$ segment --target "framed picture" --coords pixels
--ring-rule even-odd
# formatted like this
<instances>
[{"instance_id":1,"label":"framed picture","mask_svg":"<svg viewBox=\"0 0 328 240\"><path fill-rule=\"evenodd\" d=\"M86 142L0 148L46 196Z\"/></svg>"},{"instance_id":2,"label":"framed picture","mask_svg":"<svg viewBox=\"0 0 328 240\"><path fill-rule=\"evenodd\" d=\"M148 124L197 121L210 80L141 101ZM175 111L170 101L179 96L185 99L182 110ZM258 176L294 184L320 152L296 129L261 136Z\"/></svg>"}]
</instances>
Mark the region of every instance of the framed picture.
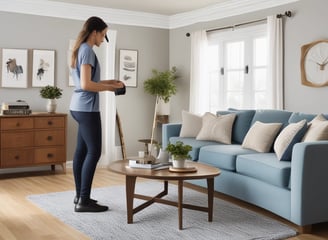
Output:
<instances>
[{"instance_id":1,"label":"framed picture","mask_svg":"<svg viewBox=\"0 0 328 240\"><path fill-rule=\"evenodd\" d=\"M43 87L49 85L54 87L55 60L55 51L53 50L33 50L33 61L32 86L35 87Z\"/></svg>"},{"instance_id":2,"label":"framed picture","mask_svg":"<svg viewBox=\"0 0 328 240\"><path fill-rule=\"evenodd\" d=\"M67 53L68 75L68 86L75 86L73 78L71 72L71 66L70 68L71 62L71 58L73 50L74 45L76 40L69 40L69 47Z\"/></svg>"},{"instance_id":3,"label":"framed picture","mask_svg":"<svg viewBox=\"0 0 328 240\"><path fill-rule=\"evenodd\" d=\"M136 50L125 50L121 49L119 54L120 58L119 63L119 80L123 81L127 87L137 87L137 76L138 56L138 51Z\"/></svg>"},{"instance_id":4,"label":"framed picture","mask_svg":"<svg viewBox=\"0 0 328 240\"><path fill-rule=\"evenodd\" d=\"M27 88L27 72L28 50L26 49L2 49L2 87L19 88Z\"/></svg>"}]
</instances>

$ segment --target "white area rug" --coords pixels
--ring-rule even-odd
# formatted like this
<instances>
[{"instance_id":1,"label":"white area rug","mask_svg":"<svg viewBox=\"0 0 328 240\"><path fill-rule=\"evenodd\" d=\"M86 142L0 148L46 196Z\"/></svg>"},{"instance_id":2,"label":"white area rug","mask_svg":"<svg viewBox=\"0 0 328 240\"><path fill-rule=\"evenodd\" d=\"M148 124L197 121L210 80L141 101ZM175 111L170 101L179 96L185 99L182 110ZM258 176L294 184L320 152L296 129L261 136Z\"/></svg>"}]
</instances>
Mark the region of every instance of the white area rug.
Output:
<instances>
[{"instance_id":1,"label":"white area rug","mask_svg":"<svg viewBox=\"0 0 328 240\"><path fill-rule=\"evenodd\" d=\"M207 222L208 217L207 213L187 209L183 209L183 230L178 230L178 215L177 208L157 203L156 203L134 215L134 224L127 224L127 220L125 194L125 186L113 186L115 187L97 188L92 191L92 197L98 200L102 204L109 206L110 210L102 213L75 213L73 201L74 191L60 192L45 194L28 196L28 199L38 206L67 224L89 236L92 239L116 239L120 240L131 239L135 240L166 239L186 239L209 240L213 239L220 240L263 240L286 239L297 234L294 230L274 220L219 199L214 199L214 211L213 222ZM184 188L184 203L194 204L203 206L207 206L207 195L190 189ZM150 181L136 184L136 193L155 195L162 189L162 183L155 181ZM177 200L177 186L169 184L169 193L166 199ZM143 200L134 200L135 205L139 205Z\"/></svg>"}]
</instances>

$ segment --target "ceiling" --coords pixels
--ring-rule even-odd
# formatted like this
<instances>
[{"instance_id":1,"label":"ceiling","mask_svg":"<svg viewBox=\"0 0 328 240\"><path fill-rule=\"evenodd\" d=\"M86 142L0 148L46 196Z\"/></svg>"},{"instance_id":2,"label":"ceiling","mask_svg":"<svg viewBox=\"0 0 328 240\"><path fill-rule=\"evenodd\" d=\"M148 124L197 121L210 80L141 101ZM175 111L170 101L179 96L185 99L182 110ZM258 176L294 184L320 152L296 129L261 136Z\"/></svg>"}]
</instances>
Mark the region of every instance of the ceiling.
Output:
<instances>
[{"instance_id":1,"label":"ceiling","mask_svg":"<svg viewBox=\"0 0 328 240\"><path fill-rule=\"evenodd\" d=\"M185 12L187 12L210 6L216 4L230 1L232 0L95 0L50 0L54 2L59 2L75 4L87 5L91 6L107 8L128 10L142 12L166 15L173 15Z\"/></svg>"}]
</instances>

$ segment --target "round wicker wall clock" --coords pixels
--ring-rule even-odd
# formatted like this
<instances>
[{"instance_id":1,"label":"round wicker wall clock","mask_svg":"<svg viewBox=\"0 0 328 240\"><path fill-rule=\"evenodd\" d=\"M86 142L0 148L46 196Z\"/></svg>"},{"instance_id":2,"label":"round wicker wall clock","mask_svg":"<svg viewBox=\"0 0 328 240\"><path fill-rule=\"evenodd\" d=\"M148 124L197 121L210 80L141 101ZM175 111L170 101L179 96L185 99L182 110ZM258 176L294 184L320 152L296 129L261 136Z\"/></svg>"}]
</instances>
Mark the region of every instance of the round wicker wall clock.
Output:
<instances>
[{"instance_id":1,"label":"round wicker wall clock","mask_svg":"<svg viewBox=\"0 0 328 240\"><path fill-rule=\"evenodd\" d=\"M314 87L319 87L328 86L328 40L320 40L301 46L301 81L303 85Z\"/></svg>"}]
</instances>

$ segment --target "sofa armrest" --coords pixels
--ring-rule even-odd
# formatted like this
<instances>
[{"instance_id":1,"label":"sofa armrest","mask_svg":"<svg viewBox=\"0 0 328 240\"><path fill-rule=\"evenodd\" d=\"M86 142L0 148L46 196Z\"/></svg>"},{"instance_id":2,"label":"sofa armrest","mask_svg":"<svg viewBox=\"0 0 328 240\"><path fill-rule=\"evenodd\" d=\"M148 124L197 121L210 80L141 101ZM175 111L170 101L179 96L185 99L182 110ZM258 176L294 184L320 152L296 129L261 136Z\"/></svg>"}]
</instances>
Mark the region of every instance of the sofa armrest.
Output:
<instances>
[{"instance_id":1,"label":"sofa armrest","mask_svg":"<svg viewBox=\"0 0 328 240\"><path fill-rule=\"evenodd\" d=\"M166 124L163 124L162 127L162 148L165 149L169 142L170 137L179 136L182 125L181 123L170 123Z\"/></svg>"},{"instance_id":2,"label":"sofa armrest","mask_svg":"<svg viewBox=\"0 0 328 240\"><path fill-rule=\"evenodd\" d=\"M291 220L301 226L309 225L311 224L328 221L328 189L326 185L328 182L328 141L320 141L316 142L304 142L295 144L293 148L291 167Z\"/></svg>"}]
</instances>

